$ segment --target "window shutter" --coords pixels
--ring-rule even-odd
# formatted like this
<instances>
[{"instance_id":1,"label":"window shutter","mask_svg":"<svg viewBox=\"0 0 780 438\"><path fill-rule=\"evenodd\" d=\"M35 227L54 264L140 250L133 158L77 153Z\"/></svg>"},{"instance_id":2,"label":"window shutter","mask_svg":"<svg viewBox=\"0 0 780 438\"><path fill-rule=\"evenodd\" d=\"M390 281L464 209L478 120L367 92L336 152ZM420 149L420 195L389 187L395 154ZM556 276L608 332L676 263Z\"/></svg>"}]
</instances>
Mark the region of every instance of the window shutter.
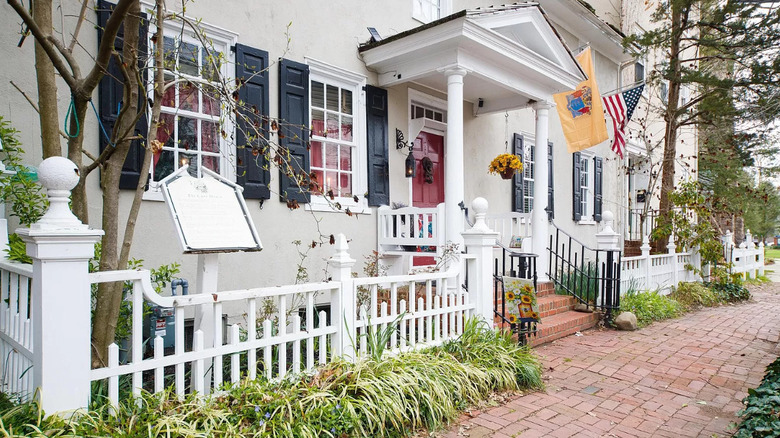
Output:
<instances>
[{"instance_id":1,"label":"window shutter","mask_svg":"<svg viewBox=\"0 0 780 438\"><path fill-rule=\"evenodd\" d=\"M513 186L512 195L512 211L522 213L524 212L524 198L523 175L523 170L514 174L512 181ZM520 158L521 163L524 163L524 140L522 135L515 133L513 136L513 153Z\"/></svg>"},{"instance_id":2,"label":"window shutter","mask_svg":"<svg viewBox=\"0 0 780 438\"><path fill-rule=\"evenodd\" d=\"M367 136L368 176L368 202L370 206L389 205L388 142L388 121L387 90L369 85L366 86Z\"/></svg>"},{"instance_id":3,"label":"window shutter","mask_svg":"<svg viewBox=\"0 0 780 438\"><path fill-rule=\"evenodd\" d=\"M308 203L311 198L307 187L310 169L309 138L309 67L304 64L284 59L280 59L280 77L279 108L280 114L279 141L283 158L290 164L280 166L280 201L296 201L300 203ZM301 186L298 185L298 180L302 180Z\"/></svg>"},{"instance_id":4,"label":"window shutter","mask_svg":"<svg viewBox=\"0 0 780 438\"><path fill-rule=\"evenodd\" d=\"M237 121L236 146L237 163L236 167L237 183L244 188L243 196L248 199L270 199L270 179L268 137L269 96L268 52L236 43L235 49L236 57L236 66L235 77L239 85L238 96L242 109Z\"/></svg>"},{"instance_id":5,"label":"window shutter","mask_svg":"<svg viewBox=\"0 0 780 438\"><path fill-rule=\"evenodd\" d=\"M600 157L594 157L594 220L598 222L602 220L603 180L603 159Z\"/></svg>"},{"instance_id":6,"label":"window shutter","mask_svg":"<svg viewBox=\"0 0 780 438\"><path fill-rule=\"evenodd\" d=\"M547 150L548 182L548 193L547 208L548 220L554 220L554 181L553 158L553 143L548 141Z\"/></svg>"},{"instance_id":7,"label":"window shutter","mask_svg":"<svg viewBox=\"0 0 780 438\"><path fill-rule=\"evenodd\" d=\"M580 187L581 167L581 155L578 151L573 154L573 221L580 221L582 217L582 208Z\"/></svg>"},{"instance_id":8,"label":"window shutter","mask_svg":"<svg viewBox=\"0 0 780 438\"><path fill-rule=\"evenodd\" d=\"M101 80L98 88L99 116L105 131L99 130L99 149L101 153L108 144L106 134L110 136L113 131L122 104L123 92L122 74L115 58L112 56L107 67L107 71ZM142 170L149 171L141 168L145 149L145 140L139 139L132 141L122 169L119 184L120 189L136 190ZM141 68L142 81L146 81L148 76L144 66L148 51L148 22L144 13L141 20L139 32L139 64ZM98 21L98 42L102 39L104 28L115 5L103 0L99 0L97 5ZM145 139L148 134L147 112L137 120L135 134ZM121 54L124 44L124 31L121 27L115 39L115 49ZM139 112L148 107L145 94L139 93Z\"/></svg>"}]
</instances>

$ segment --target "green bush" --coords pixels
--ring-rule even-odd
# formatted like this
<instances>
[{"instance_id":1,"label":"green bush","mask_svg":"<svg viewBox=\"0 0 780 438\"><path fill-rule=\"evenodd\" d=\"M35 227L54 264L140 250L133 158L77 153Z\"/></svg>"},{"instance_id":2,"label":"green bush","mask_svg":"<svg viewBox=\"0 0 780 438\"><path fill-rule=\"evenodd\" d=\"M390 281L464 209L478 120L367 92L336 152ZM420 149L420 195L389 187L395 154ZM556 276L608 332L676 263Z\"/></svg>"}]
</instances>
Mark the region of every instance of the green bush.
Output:
<instances>
[{"instance_id":1,"label":"green bush","mask_svg":"<svg viewBox=\"0 0 780 438\"><path fill-rule=\"evenodd\" d=\"M113 416L106 405L66 420L53 416L45 419L32 403L17 406L0 415L0 435L66 436L167 437L213 436L228 437L405 437L422 428L435 429L456 418L458 411L483 399L492 391L542 388L541 365L527 348L519 346L509 336L489 330L470 320L460 339L430 349L387 357L379 361L367 358L354 363L336 361L320 367L316 374L299 376L279 381L244 381L206 398L191 395L181 401L171 392L156 395L144 394L139 402L127 399Z\"/></svg>"},{"instance_id":2,"label":"green bush","mask_svg":"<svg viewBox=\"0 0 780 438\"><path fill-rule=\"evenodd\" d=\"M620 310L634 313L637 318L638 326L642 327L648 325L652 322L681 316L685 310L682 304L665 296L663 296L654 291L628 293L621 298L621 303Z\"/></svg>"},{"instance_id":3,"label":"green bush","mask_svg":"<svg viewBox=\"0 0 780 438\"><path fill-rule=\"evenodd\" d=\"M750 293L744 286L744 282L741 275L730 273L724 267L717 267L712 270L709 283L704 284L713 291L721 302L737 302L750 299Z\"/></svg>"},{"instance_id":4,"label":"green bush","mask_svg":"<svg viewBox=\"0 0 780 438\"><path fill-rule=\"evenodd\" d=\"M742 401L746 408L737 415L743 418L742 422L737 429L734 435L735 438L770 437L780 437L780 357L768 366L763 380L757 389L748 389L748 396Z\"/></svg>"},{"instance_id":5,"label":"green bush","mask_svg":"<svg viewBox=\"0 0 780 438\"><path fill-rule=\"evenodd\" d=\"M687 308L702 307L700 306L709 307L717 305L720 301L714 292L700 283L694 282L688 283L680 283L676 289L668 297L675 300L683 305Z\"/></svg>"}]
</instances>

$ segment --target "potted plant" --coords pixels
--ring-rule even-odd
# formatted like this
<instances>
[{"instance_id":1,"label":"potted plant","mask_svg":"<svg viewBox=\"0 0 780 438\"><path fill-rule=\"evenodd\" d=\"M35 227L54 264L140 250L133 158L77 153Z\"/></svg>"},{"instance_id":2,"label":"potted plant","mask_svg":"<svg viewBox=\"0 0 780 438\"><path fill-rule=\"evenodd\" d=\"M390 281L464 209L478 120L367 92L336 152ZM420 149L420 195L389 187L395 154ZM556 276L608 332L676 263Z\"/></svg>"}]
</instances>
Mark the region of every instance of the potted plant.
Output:
<instances>
[{"instance_id":1,"label":"potted plant","mask_svg":"<svg viewBox=\"0 0 780 438\"><path fill-rule=\"evenodd\" d=\"M504 179L511 179L515 172L522 170L522 163L516 155L507 153L503 153L494 158L491 162L489 168L489 173L499 175Z\"/></svg>"}]
</instances>

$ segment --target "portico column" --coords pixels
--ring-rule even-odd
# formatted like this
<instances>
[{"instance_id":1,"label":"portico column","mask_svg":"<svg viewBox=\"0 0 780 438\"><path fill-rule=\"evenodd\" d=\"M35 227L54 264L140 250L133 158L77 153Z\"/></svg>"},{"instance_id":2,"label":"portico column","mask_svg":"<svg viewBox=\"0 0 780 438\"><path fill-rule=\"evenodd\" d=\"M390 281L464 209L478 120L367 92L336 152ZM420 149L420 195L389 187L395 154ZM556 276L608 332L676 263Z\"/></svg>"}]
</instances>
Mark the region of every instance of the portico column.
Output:
<instances>
[{"instance_id":1,"label":"portico column","mask_svg":"<svg viewBox=\"0 0 780 438\"><path fill-rule=\"evenodd\" d=\"M463 138L464 134L463 123L463 79L467 72L460 68L454 68L444 71L447 78L448 87L447 102L447 131L445 151L445 212L446 216L445 231L446 241L459 244L461 251L463 248L463 239L461 234L464 230L463 214L458 204L464 200L464 149Z\"/></svg>"},{"instance_id":2,"label":"portico column","mask_svg":"<svg viewBox=\"0 0 780 438\"><path fill-rule=\"evenodd\" d=\"M549 111L551 104L544 102L540 102L535 105L536 118L535 135L535 148L534 185L532 219L533 253L538 254L537 263L537 270L540 282L548 279L547 273L549 257L546 249L549 238L547 206L548 202L548 187L549 175L547 163L547 147L549 135Z\"/></svg>"}]
</instances>

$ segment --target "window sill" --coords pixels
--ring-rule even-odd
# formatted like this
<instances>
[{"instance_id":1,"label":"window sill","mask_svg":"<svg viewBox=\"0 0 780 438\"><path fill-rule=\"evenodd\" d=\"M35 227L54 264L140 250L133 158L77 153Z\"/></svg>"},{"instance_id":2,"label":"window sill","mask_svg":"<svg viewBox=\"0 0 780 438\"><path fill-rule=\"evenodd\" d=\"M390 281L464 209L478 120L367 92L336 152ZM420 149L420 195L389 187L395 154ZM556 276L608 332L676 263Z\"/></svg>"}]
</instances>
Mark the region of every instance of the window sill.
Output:
<instances>
[{"instance_id":1,"label":"window sill","mask_svg":"<svg viewBox=\"0 0 780 438\"><path fill-rule=\"evenodd\" d=\"M598 223L592 219L588 218L586 219L582 219L577 222L578 225L595 225Z\"/></svg>"},{"instance_id":2,"label":"window sill","mask_svg":"<svg viewBox=\"0 0 780 438\"><path fill-rule=\"evenodd\" d=\"M311 202L307 204L304 207L306 211L322 212L326 212L344 214L348 207L353 214L361 214L372 215L372 209L364 202L355 203L351 198L338 198L332 201L333 203L338 202L342 205L342 210L337 209L320 197L312 196Z\"/></svg>"}]
</instances>

